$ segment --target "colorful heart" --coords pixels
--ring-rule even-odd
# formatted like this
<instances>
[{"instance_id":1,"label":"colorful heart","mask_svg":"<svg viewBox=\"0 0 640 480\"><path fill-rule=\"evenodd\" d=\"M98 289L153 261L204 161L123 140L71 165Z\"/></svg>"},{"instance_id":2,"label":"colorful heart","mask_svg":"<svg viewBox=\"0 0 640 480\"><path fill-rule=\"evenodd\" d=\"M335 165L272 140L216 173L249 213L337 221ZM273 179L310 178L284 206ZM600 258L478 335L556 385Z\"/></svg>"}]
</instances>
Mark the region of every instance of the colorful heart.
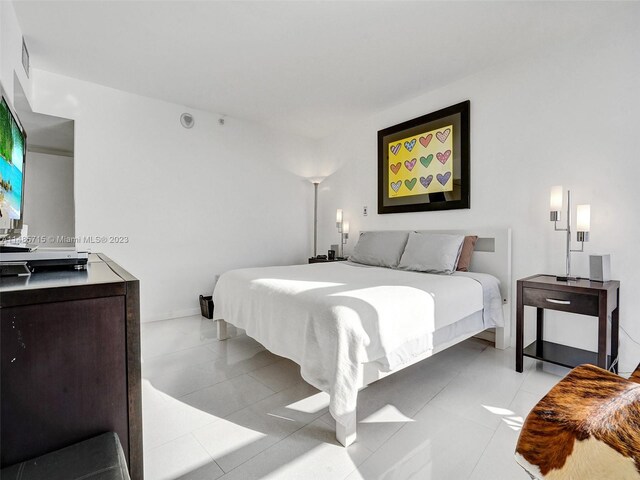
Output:
<instances>
[{"instance_id":1,"label":"colorful heart","mask_svg":"<svg viewBox=\"0 0 640 480\"><path fill-rule=\"evenodd\" d=\"M407 160L404 163L405 167L410 171L413 169L416 164L417 159L415 158L414 157L411 161Z\"/></svg>"},{"instance_id":2,"label":"colorful heart","mask_svg":"<svg viewBox=\"0 0 640 480\"><path fill-rule=\"evenodd\" d=\"M417 177L416 179L415 177L410 180L405 180L405 186L410 190L412 190L414 187L417 181Z\"/></svg>"},{"instance_id":3,"label":"colorful heart","mask_svg":"<svg viewBox=\"0 0 640 480\"><path fill-rule=\"evenodd\" d=\"M447 128L447 129L441 132L437 132L436 135L437 139L442 143L444 143L447 139L450 133L451 133L451 129L449 128Z\"/></svg>"},{"instance_id":4,"label":"colorful heart","mask_svg":"<svg viewBox=\"0 0 640 480\"><path fill-rule=\"evenodd\" d=\"M436 156L439 161L444 165L447 161L449 158L451 154L451 150L448 150L443 153L437 153Z\"/></svg>"},{"instance_id":5,"label":"colorful heart","mask_svg":"<svg viewBox=\"0 0 640 480\"><path fill-rule=\"evenodd\" d=\"M401 147L401 145L399 142L398 144L391 146L391 152L395 155L397 155Z\"/></svg>"},{"instance_id":6,"label":"colorful heart","mask_svg":"<svg viewBox=\"0 0 640 480\"><path fill-rule=\"evenodd\" d=\"M429 134L425 137L420 137L419 140L420 144L425 148L427 148L429 144L433 137L433 135L431 134Z\"/></svg>"},{"instance_id":7,"label":"colorful heart","mask_svg":"<svg viewBox=\"0 0 640 480\"><path fill-rule=\"evenodd\" d=\"M427 169L433 159L433 154L430 154L426 157L420 157L420 161L422 165Z\"/></svg>"},{"instance_id":8,"label":"colorful heart","mask_svg":"<svg viewBox=\"0 0 640 480\"><path fill-rule=\"evenodd\" d=\"M423 186L424 188L428 188L433 179L433 175L429 175L425 178L426 177L420 177L420 182Z\"/></svg>"},{"instance_id":9,"label":"colorful heart","mask_svg":"<svg viewBox=\"0 0 640 480\"><path fill-rule=\"evenodd\" d=\"M444 186L447 183L451 176L451 172L449 171L443 174L437 174L436 177L439 182Z\"/></svg>"},{"instance_id":10,"label":"colorful heart","mask_svg":"<svg viewBox=\"0 0 640 480\"><path fill-rule=\"evenodd\" d=\"M401 167L401 162L398 162L398 163L390 165L390 168L393 173L393 174L397 174Z\"/></svg>"},{"instance_id":11,"label":"colorful heart","mask_svg":"<svg viewBox=\"0 0 640 480\"><path fill-rule=\"evenodd\" d=\"M416 143L416 139L415 138L410 141L405 141L404 145L406 149L410 152L411 152L414 147Z\"/></svg>"},{"instance_id":12,"label":"colorful heart","mask_svg":"<svg viewBox=\"0 0 640 480\"><path fill-rule=\"evenodd\" d=\"M400 179L399 181L391 183L391 188L392 188L394 192L398 192L402 184L402 182Z\"/></svg>"}]
</instances>

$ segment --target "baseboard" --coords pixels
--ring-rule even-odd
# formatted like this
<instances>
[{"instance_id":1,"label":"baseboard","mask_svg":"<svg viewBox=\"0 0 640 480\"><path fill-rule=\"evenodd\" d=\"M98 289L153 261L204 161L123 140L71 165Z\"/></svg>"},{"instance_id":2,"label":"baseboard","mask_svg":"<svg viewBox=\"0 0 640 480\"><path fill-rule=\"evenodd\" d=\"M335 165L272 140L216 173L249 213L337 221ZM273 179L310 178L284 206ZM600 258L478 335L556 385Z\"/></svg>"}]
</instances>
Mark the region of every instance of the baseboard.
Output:
<instances>
[{"instance_id":1,"label":"baseboard","mask_svg":"<svg viewBox=\"0 0 640 480\"><path fill-rule=\"evenodd\" d=\"M141 318L141 323L147 323L166 320L196 315L201 313L199 308L189 308L191 309L186 309L174 311L163 313L157 313L150 315L146 315Z\"/></svg>"}]
</instances>

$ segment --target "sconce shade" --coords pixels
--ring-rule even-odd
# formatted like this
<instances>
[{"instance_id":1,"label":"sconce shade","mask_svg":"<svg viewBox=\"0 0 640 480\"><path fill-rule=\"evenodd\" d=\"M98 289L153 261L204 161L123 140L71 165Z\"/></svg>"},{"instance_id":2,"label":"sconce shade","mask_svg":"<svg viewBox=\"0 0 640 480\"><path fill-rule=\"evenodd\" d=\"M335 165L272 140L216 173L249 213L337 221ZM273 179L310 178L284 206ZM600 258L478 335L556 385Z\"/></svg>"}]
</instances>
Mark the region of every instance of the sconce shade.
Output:
<instances>
[{"instance_id":1,"label":"sconce shade","mask_svg":"<svg viewBox=\"0 0 640 480\"><path fill-rule=\"evenodd\" d=\"M347 221L343 221L343 233L348 234L349 232L349 222Z\"/></svg>"},{"instance_id":2,"label":"sconce shade","mask_svg":"<svg viewBox=\"0 0 640 480\"><path fill-rule=\"evenodd\" d=\"M576 224L576 230L579 232L590 232L590 205L577 205Z\"/></svg>"},{"instance_id":3,"label":"sconce shade","mask_svg":"<svg viewBox=\"0 0 640 480\"><path fill-rule=\"evenodd\" d=\"M337 209L336 216L336 223L341 223L343 220L343 210L341 209Z\"/></svg>"},{"instance_id":4,"label":"sconce shade","mask_svg":"<svg viewBox=\"0 0 640 480\"><path fill-rule=\"evenodd\" d=\"M557 212L562 210L563 198L563 186L555 186L551 188L550 201L550 211Z\"/></svg>"},{"instance_id":5,"label":"sconce shade","mask_svg":"<svg viewBox=\"0 0 640 480\"><path fill-rule=\"evenodd\" d=\"M311 177L307 178L311 183L315 184L319 184L327 177L319 176L317 177Z\"/></svg>"}]
</instances>

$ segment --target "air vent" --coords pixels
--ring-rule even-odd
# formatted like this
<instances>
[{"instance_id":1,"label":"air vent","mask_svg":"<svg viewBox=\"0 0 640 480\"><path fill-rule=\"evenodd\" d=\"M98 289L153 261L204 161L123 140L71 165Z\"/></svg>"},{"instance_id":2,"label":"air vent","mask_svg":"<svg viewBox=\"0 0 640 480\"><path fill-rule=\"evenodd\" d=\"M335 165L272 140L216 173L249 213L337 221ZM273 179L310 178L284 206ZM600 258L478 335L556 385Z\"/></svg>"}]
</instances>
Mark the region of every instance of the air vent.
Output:
<instances>
[{"instance_id":1,"label":"air vent","mask_svg":"<svg viewBox=\"0 0 640 480\"><path fill-rule=\"evenodd\" d=\"M27 77L29 77L30 71L30 64L29 53L23 36L22 41L22 63Z\"/></svg>"}]
</instances>

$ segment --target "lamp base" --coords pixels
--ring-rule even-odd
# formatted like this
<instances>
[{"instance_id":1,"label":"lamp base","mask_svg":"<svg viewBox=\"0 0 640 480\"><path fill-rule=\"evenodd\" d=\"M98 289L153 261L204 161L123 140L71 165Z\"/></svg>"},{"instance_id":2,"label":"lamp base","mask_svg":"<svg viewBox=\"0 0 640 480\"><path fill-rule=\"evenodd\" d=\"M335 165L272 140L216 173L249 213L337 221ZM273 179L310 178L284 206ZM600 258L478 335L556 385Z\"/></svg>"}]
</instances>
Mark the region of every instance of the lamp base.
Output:
<instances>
[{"instance_id":1,"label":"lamp base","mask_svg":"<svg viewBox=\"0 0 640 480\"><path fill-rule=\"evenodd\" d=\"M578 279L578 277L568 276L556 276L556 281L562 282L577 281Z\"/></svg>"}]
</instances>

